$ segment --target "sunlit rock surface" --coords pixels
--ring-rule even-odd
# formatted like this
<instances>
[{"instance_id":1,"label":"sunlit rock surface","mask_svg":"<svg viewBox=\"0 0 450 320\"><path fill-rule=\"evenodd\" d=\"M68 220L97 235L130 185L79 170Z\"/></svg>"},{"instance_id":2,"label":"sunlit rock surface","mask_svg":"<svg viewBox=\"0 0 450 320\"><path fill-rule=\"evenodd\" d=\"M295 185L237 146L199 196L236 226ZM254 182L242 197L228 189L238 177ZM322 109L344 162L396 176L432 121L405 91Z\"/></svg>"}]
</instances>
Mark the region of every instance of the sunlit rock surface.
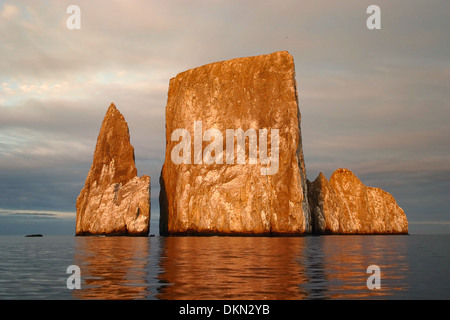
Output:
<instances>
[{"instance_id":1,"label":"sunlit rock surface","mask_svg":"<svg viewBox=\"0 0 450 320\"><path fill-rule=\"evenodd\" d=\"M308 193L312 219L312 227L314 232L322 234L408 234L408 224L406 216L404 212L398 205L392 195L378 188L366 187L350 170L344 169L338 169L332 175L329 182L321 172L314 182L308 181Z\"/></svg>"},{"instance_id":2,"label":"sunlit rock surface","mask_svg":"<svg viewBox=\"0 0 450 320\"><path fill-rule=\"evenodd\" d=\"M189 234L298 235L310 232L311 226L306 193L306 180L300 126L300 114L296 86L294 60L288 52L277 52L271 54L230 60L210 64L183 72L170 80L166 113L166 152L160 180L161 187L160 200L160 234L165 235ZM227 164L226 151L226 129L254 130L258 134L261 129L267 129L267 150L269 154L274 150L271 140L275 128L279 133L279 163L262 164L260 156L261 136L257 137L258 155L256 163L249 163L249 139L246 137L245 164L237 163L237 139L235 137L234 162ZM222 163L205 164L205 150L211 144L209 140L201 142L201 151L197 153L194 147L194 124L201 120L200 137L204 137L205 132L212 128L219 130L223 137L222 148L211 153L217 159L223 156ZM175 164L172 158L172 152L182 138L172 141L172 133L177 129L187 129L191 140L188 163ZM273 170L274 174L263 174L264 170Z\"/></svg>"},{"instance_id":3,"label":"sunlit rock surface","mask_svg":"<svg viewBox=\"0 0 450 320\"><path fill-rule=\"evenodd\" d=\"M137 177L137 171L135 166L134 149L130 142L128 126L123 116L112 103L104 118L99 134L91 168L86 179L85 185L78 197L76 205L77 212L76 223L76 235L116 235L147 236L149 231L150 217L150 176Z\"/></svg>"}]
</instances>

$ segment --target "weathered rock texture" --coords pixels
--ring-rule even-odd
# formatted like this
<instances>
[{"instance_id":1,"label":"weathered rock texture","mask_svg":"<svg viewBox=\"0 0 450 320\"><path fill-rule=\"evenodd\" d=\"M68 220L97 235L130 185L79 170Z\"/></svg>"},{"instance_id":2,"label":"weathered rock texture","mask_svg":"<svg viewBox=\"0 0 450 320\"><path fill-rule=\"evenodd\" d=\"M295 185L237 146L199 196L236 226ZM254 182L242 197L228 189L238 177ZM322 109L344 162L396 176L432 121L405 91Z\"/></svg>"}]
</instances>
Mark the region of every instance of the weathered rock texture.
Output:
<instances>
[{"instance_id":1,"label":"weathered rock texture","mask_svg":"<svg viewBox=\"0 0 450 320\"><path fill-rule=\"evenodd\" d=\"M88 174L85 185L77 199L76 235L122 235L147 236L149 231L150 217L150 176L137 177L137 171L135 166L134 149L130 142L128 126L122 114L116 108L112 103L106 114L101 127L94 154L93 163Z\"/></svg>"},{"instance_id":2,"label":"weathered rock texture","mask_svg":"<svg viewBox=\"0 0 450 320\"><path fill-rule=\"evenodd\" d=\"M338 169L332 175L329 182L321 172L314 182L308 181L308 190L309 204L311 209L312 223L313 232L324 234L408 234L408 224L405 213L397 204L394 198L388 193L378 188L367 187L350 171L346 169Z\"/></svg>"},{"instance_id":3,"label":"weathered rock texture","mask_svg":"<svg viewBox=\"0 0 450 320\"><path fill-rule=\"evenodd\" d=\"M293 57L287 52L277 52L269 55L241 58L210 64L181 73L170 80L166 113L166 152L160 180L161 185L160 204L161 211L160 230L161 235L191 234L298 235L310 232L310 222L306 191L306 180L302 148L299 111ZM234 164L226 164L225 157L222 164L194 164L194 143L191 144L191 163L175 164L171 158L171 151L180 142L171 140L172 131L179 128L187 129L194 141L194 121L202 121L202 135L210 128L218 129L223 134L223 150L225 150L226 129L257 130L266 128L269 133L267 150L271 150L271 129L279 129L279 171L272 175L261 175L262 167L259 157L256 164L249 164L248 139L246 143L246 164L238 164L235 157ZM203 142L203 152L210 142Z\"/></svg>"}]
</instances>

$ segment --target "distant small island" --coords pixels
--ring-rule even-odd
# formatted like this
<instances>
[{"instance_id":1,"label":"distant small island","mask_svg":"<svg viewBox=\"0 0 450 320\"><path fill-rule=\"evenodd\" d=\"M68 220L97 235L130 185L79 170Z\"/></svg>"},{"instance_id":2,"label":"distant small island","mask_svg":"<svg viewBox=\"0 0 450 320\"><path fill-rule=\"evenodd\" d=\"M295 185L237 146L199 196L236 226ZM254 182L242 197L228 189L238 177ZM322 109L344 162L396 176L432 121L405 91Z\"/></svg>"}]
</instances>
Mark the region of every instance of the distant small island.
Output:
<instances>
[{"instance_id":1,"label":"distant small island","mask_svg":"<svg viewBox=\"0 0 450 320\"><path fill-rule=\"evenodd\" d=\"M43 235L41 234L30 234L28 235L24 236L26 237L43 237Z\"/></svg>"}]
</instances>

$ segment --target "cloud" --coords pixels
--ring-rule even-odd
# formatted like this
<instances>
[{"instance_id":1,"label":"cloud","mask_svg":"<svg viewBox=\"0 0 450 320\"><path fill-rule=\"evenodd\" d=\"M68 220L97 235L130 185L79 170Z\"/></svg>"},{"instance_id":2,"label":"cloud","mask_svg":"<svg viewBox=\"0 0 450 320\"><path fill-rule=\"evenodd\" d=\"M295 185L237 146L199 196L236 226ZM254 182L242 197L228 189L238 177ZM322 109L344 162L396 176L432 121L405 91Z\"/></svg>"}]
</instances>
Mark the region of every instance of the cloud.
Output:
<instances>
[{"instance_id":1,"label":"cloud","mask_svg":"<svg viewBox=\"0 0 450 320\"><path fill-rule=\"evenodd\" d=\"M4 4L0 12L0 17L3 19L8 21L13 20L17 18L19 14L19 11L17 7L13 5L9 4Z\"/></svg>"},{"instance_id":2,"label":"cloud","mask_svg":"<svg viewBox=\"0 0 450 320\"><path fill-rule=\"evenodd\" d=\"M49 211L27 210L18 210L4 209L0 209L0 215L5 216L24 216L40 218L50 218L73 219L75 215L75 212Z\"/></svg>"}]
</instances>

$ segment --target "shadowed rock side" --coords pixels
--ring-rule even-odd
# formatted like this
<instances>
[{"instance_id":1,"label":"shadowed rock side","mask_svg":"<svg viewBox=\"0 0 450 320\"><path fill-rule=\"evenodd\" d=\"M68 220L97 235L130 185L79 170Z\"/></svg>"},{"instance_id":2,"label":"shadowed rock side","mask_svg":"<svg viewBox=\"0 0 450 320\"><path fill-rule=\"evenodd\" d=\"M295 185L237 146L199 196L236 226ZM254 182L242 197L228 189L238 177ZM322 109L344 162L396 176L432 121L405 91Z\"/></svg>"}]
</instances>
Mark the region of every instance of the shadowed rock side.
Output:
<instances>
[{"instance_id":1,"label":"shadowed rock side","mask_svg":"<svg viewBox=\"0 0 450 320\"><path fill-rule=\"evenodd\" d=\"M166 113L166 152L160 180L161 187L160 200L160 235L190 234L211 235L300 235L310 232L310 221L306 190L306 181L300 129L300 115L297 96L294 61L289 52L277 52L269 55L241 58L210 64L181 73L170 80ZM275 174L264 175L260 172L269 166L261 163L260 154L261 138L257 137L258 155L257 164L249 164L249 138L246 136L245 164L237 164L237 138L234 136L234 162L226 162L226 129L246 131L253 128L257 135L261 129L267 129L267 153L273 151L271 140L273 129L279 129L279 168ZM205 131L213 128L219 130L223 136L223 155L223 164L214 163L210 164L194 164L195 151L194 144L194 121L202 121L201 137L204 137ZM190 146L190 163L175 164L171 158L171 151L183 139L178 137L172 142L171 135L178 128L188 129L192 142ZM204 157L205 149L212 142L203 140L200 147Z\"/></svg>"},{"instance_id":2,"label":"shadowed rock side","mask_svg":"<svg viewBox=\"0 0 450 320\"><path fill-rule=\"evenodd\" d=\"M397 204L394 198L388 193L378 188L367 187L350 171L346 169L338 169L332 175L329 182L321 172L314 182L308 181L308 191L309 203L311 210L313 232L321 234L408 234L408 224L406 216L404 212Z\"/></svg>"},{"instance_id":3,"label":"shadowed rock side","mask_svg":"<svg viewBox=\"0 0 450 320\"><path fill-rule=\"evenodd\" d=\"M150 176L137 177L137 171L135 166L134 149L130 142L128 126L122 114L116 108L112 103L104 118L97 141L92 165L86 179L85 185L77 199L76 235L122 235L147 236L149 231L150 215Z\"/></svg>"}]
</instances>

